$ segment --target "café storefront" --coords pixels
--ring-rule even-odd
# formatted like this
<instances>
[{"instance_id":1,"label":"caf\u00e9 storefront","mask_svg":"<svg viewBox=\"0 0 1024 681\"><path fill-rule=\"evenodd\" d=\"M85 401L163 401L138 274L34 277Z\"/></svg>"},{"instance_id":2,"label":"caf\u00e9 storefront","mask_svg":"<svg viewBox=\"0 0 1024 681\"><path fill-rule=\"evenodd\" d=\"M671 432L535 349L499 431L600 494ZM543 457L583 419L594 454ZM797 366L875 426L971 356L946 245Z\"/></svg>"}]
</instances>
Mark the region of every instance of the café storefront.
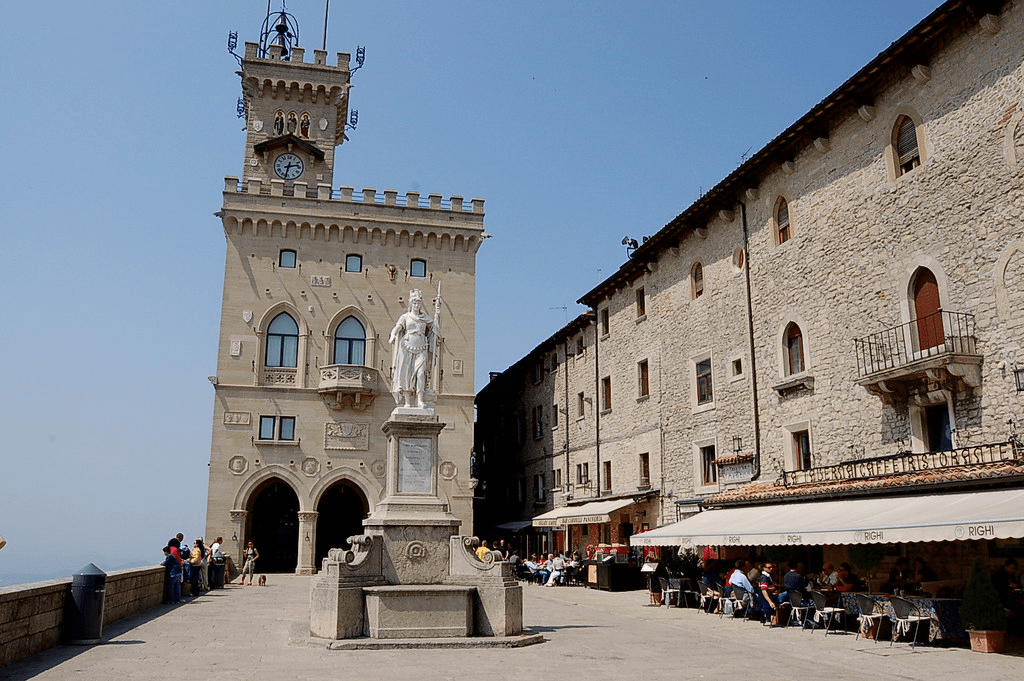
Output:
<instances>
[{"instance_id":1,"label":"caf\u00e9 storefront","mask_svg":"<svg viewBox=\"0 0 1024 681\"><path fill-rule=\"evenodd\" d=\"M766 558L783 565L790 560L804 561L810 573L818 572L824 562L850 562L859 573L862 592L887 593L891 567L900 559L923 558L937 574L931 582L916 584L914 594L935 610L948 607L949 617L935 618L958 621L955 610L974 559L981 556L994 572L1006 558L1024 558L1024 448L1014 441L944 452L908 453L783 474L779 480L734 487L703 501L702 510L684 519L632 537L631 544L638 547L678 547L682 550L708 547L727 563L737 558ZM963 630L941 631L937 635L958 638Z\"/></svg>"},{"instance_id":2,"label":"caf\u00e9 storefront","mask_svg":"<svg viewBox=\"0 0 1024 681\"><path fill-rule=\"evenodd\" d=\"M639 568L635 561L629 561L629 541L634 531L634 519L646 516L645 497L638 499L628 497L595 501L553 509L534 518L533 527L547 528L556 534L556 547L570 553L577 551L584 557L583 566L584 583L590 587L611 590L637 589L640 583Z\"/></svg>"}]
</instances>

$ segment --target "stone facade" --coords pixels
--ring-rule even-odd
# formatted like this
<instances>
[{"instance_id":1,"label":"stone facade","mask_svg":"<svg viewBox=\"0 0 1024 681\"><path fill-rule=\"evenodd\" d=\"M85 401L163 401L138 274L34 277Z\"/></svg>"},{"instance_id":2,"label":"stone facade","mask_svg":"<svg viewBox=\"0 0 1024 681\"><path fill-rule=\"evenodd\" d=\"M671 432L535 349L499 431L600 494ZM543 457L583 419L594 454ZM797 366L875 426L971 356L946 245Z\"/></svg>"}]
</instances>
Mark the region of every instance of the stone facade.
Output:
<instances>
[{"instance_id":1,"label":"stone facade","mask_svg":"<svg viewBox=\"0 0 1024 681\"><path fill-rule=\"evenodd\" d=\"M294 48L288 61L273 51L264 57L251 42L240 65L247 112L243 175L225 179L223 210L219 211L227 243L217 375L210 378L215 387L206 537L225 537L225 549L239 559L247 541L253 540L261 554L262 569L313 573L330 548L344 545L347 536L362 533L362 522L383 496L387 440L380 430L395 405L390 393L392 352L387 340L395 321L407 308L411 289L421 289L429 313L440 289L440 342L433 373L438 394L436 412L446 427L438 437L442 474L439 491L466 532L472 532L472 491L469 468L472 445L475 306L475 255L483 239L483 200L365 189L333 188L335 146L343 143L348 110L349 55L338 52L336 66L327 65L325 52L317 50L312 63L304 63L302 48Z\"/></svg>"},{"instance_id":2,"label":"stone facade","mask_svg":"<svg viewBox=\"0 0 1024 681\"><path fill-rule=\"evenodd\" d=\"M510 406L528 413L538 401L548 408L552 401L524 379L533 367L583 335L585 348L544 380L564 386L571 416L552 432L552 445L569 442L569 465L557 457L539 460L533 446L510 451L504 469L527 477L545 462L565 479L579 460L590 459L593 476L612 472L611 490L603 482L588 493L614 495L637 488L640 454L649 453L650 483L659 501L646 522L653 526L678 519L679 502L705 500L806 469L910 451L920 452L1006 442L1019 421L1024 400L1015 387L1013 369L1024 367L1021 346L1024 330L1024 133L1023 8L1020 2L995 3L986 15L969 3L953 0L922 22L656 234L639 245L619 271L580 299L592 312L562 329L478 394L479 428L501 427L490 412ZM581 420L574 418L580 393L593 399ZM611 384L612 405L602 404L607 380ZM641 364L646 363L647 395L642 394ZM485 430L477 442L501 439ZM915 142L917 155L900 156Z\"/></svg>"}]
</instances>

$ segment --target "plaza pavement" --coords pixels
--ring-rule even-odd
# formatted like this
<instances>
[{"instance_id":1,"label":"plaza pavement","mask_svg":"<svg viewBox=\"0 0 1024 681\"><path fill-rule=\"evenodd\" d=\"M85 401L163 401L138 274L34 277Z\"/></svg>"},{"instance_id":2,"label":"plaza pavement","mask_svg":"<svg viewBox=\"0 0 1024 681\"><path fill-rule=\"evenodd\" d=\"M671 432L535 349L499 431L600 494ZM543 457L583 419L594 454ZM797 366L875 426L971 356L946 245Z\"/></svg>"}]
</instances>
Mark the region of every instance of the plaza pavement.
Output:
<instances>
[{"instance_id":1,"label":"plaza pavement","mask_svg":"<svg viewBox=\"0 0 1024 681\"><path fill-rule=\"evenodd\" d=\"M105 628L103 644L88 647L60 646L1 669L0 678L8 681L72 679L90 681L183 679L299 681L344 678L372 681L379 679L414 679L418 681L475 678L539 680L560 677L583 681L630 678L686 680L691 679L790 680L839 679L1006 680L1024 678L1024 654L984 655L960 648L911 647L858 639L852 633L824 636L822 630L770 629L753 622L725 619L690 609L651 607L644 591L612 593L576 587L524 586L524 624L529 631L543 633L545 642L523 648L329 651L324 644L313 646L308 642L308 595L312 577L270 575L268 588L231 586L205 594L180 606L164 606Z\"/></svg>"}]
</instances>

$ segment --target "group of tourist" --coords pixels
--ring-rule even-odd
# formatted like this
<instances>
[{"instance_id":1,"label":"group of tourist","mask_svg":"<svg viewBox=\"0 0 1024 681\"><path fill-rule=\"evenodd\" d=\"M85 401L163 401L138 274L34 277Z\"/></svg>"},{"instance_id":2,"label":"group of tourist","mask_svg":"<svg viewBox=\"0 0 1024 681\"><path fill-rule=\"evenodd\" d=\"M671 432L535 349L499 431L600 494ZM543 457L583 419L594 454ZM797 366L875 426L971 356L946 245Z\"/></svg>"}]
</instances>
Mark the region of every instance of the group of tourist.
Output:
<instances>
[{"instance_id":1,"label":"group of tourist","mask_svg":"<svg viewBox=\"0 0 1024 681\"><path fill-rule=\"evenodd\" d=\"M579 568L581 564L581 556L578 551L568 555L563 551L555 553L548 553L546 557L543 555L531 554L529 559L522 561L522 566L517 571L517 575L549 587L568 584L570 578Z\"/></svg>"},{"instance_id":2,"label":"group of tourist","mask_svg":"<svg viewBox=\"0 0 1024 681\"><path fill-rule=\"evenodd\" d=\"M487 540L482 540L475 552L476 556L482 561L486 560L485 556L490 553L494 553L490 560L500 560L509 561L515 552L503 539L491 546Z\"/></svg>"},{"instance_id":3,"label":"group of tourist","mask_svg":"<svg viewBox=\"0 0 1024 681\"><path fill-rule=\"evenodd\" d=\"M788 562L787 571L782 572L773 560L758 564L748 560L736 560L729 572L721 571L719 561L711 559L705 561L701 582L707 588L703 606L709 612L729 607L729 597L753 617L765 623L774 623L787 618L790 607L808 605L810 589L844 592L862 590L863 586L848 563L842 563L837 570L831 562L824 563L821 573L808 578L804 564L798 561ZM776 582L776 575L780 576L780 582Z\"/></svg>"},{"instance_id":4,"label":"group of tourist","mask_svg":"<svg viewBox=\"0 0 1024 681\"><path fill-rule=\"evenodd\" d=\"M206 546L202 537L196 538L190 548L184 541L184 535L179 533L168 541L163 550L164 557L162 563L165 569L167 578L167 593L166 602L174 604L182 602L182 584L186 581L189 585L189 596L194 597L209 589L209 567L210 563L223 564L229 562L222 550L223 539L219 536L211 546ZM250 571L250 585L252 575Z\"/></svg>"}]
</instances>

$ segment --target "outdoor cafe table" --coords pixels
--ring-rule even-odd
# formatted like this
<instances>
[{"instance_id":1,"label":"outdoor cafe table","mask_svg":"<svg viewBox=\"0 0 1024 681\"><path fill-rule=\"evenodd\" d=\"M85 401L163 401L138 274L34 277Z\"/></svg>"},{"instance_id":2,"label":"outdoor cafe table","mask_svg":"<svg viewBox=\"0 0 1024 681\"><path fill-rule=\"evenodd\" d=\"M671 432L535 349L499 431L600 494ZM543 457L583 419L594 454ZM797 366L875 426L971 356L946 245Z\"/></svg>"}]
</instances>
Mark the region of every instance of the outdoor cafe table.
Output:
<instances>
[{"instance_id":1,"label":"outdoor cafe table","mask_svg":"<svg viewBox=\"0 0 1024 681\"><path fill-rule=\"evenodd\" d=\"M968 639L968 635L962 625L959 613L960 599L907 596L903 597L914 604L919 613L929 617L929 641L937 641L948 642ZM854 593L845 592L840 594L841 604L845 611L855 617L860 613ZM864 594L882 605L883 611L892 622L894 612L887 594Z\"/></svg>"}]
</instances>

